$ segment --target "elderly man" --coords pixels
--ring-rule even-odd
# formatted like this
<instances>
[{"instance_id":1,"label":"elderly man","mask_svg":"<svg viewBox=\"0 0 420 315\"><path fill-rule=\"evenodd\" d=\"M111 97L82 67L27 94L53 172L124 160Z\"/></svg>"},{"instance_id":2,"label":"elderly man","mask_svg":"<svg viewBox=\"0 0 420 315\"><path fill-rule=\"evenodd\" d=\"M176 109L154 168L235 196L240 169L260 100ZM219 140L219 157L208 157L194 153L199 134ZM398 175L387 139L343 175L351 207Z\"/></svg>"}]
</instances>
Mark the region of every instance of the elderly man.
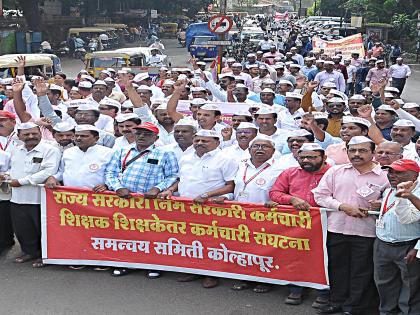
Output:
<instances>
[{"instance_id":1,"label":"elderly man","mask_svg":"<svg viewBox=\"0 0 420 315\"><path fill-rule=\"evenodd\" d=\"M391 137L393 141L400 143L403 147L403 155L405 159L413 159L417 156L415 145L412 141L412 139L415 135L415 125L411 121L404 119L398 119L394 124L391 130Z\"/></svg>"},{"instance_id":2,"label":"elderly man","mask_svg":"<svg viewBox=\"0 0 420 315\"><path fill-rule=\"evenodd\" d=\"M274 205L270 200L269 195L269 191L282 169L281 165L275 157L275 145L270 136L260 134L250 142L249 151L250 158L240 162L238 171L235 178L235 182L234 199L241 202L262 203L268 207ZM252 289L256 293L266 293L270 291L273 286L269 284L259 283ZM232 289L237 291L251 288L252 282L245 281L241 281L233 284Z\"/></svg>"},{"instance_id":3,"label":"elderly man","mask_svg":"<svg viewBox=\"0 0 420 315\"><path fill-rule=\"evenodd\" d=\"M198 129L198 125L196 121L191 118L187 117L179 120L174 127L174 136L175 142L161 147L162 149L167 150L172 152L176 155L178 164L182 156L193 150L193 145L192 147L194 137Z\"/></svg>"},{"instance_id":4,"label":"elderly man","mask_svg":"<svg viewBox=\"0 0 420 315\"><path fill-rule=\"evenodd\" d=\"M147 198L156 198L159 193L167 189L176 181L179 168L175 154L164 150L155 146L155 143L158 139L159 129L154 124L146 122L135 127L136 131L136 142L130 145L117 150L113 155L105 170L105 183L109 189L115 191L118 196L122 198L131 198L132 193L141 193ZM160 273L156 271L148 271L148 278L155 278L160 277ZM126 269L123 273L125 275ZM119 276L122 274L115 274Z\"/></svg>"},{"instance_id":5,"label":"elderly man","mask_svg":"<svg viewBox=\"0 0 420 315\"><path fill-rule=\"evenodd\" d=\"M383 168L388 170L388 177L391 187L384 191L381 205L379 218L376 225L376 238L374 246L374 276L380 299L380 305L379 310L381 314L420 314L420 260L415 258L417 251L414 247L420 235L420 192L416 181L420 171L418 164L414 160L400 159Z\"/></svg>"},{"instance_id":6,"label":"elderly man","mask_svg":"<svg viewBox=\"0 0 420 315\"><path fill-rule=\"evenodd\" d=\"M279 176L270 191L270 199L279 204L292 205L298 210L304 210L308 211L310 207L318 207L311 190L316 187L325 173L330 167L326 162L326 156L324 150L320 145L312 143L303 143L297 151L297 161L298 165L285 169ZM285 299L285 304L298 305L302 303L302 299L303 287L291 286L289 296ZM311 306L318 308L328 303L328 291L322 290L317 290L317 300Z\"/></svg>"},{"instance_id":7,"label":"elderly man","mask_svg":"<svg viewBox=\"0 0 420 315\"><path fill-rule=\"evenodd\" d=\"M403 158L403 149L402 145L396 142L389 141L386 141L382 142L378 145L377 146L375 150L375 161L379 163L382 167L383 166L389 165L398 160Z\"/></svg>"},{"instance_id":8,"label":"elderly man","mask_svg":"<svg viewBox=\"0 0 420 315\"><path fill-rule=\"evenodd\" d=\"M314 81L320 82L320 86L322 86L324 82L333 82L339 91L343 92L344 93L346 89L346 83L343 74L335 70L334 69L334 62L332 61L325 61L324 64L324 70L320 72L315 76Z\"/></svg>"},{"instance_id":9,"label":"elderly man","mask_svg":"<svg viewBox=\"0 0 420 315\"><path fill-rule=\"evenodd\" d=\"M41 256L41 215L40 211L41 197L41 188L36 186L45 182L48 177L56 173L58 168L61 155L59 150L41 140L41 132L39 126L31 122L21 124L18 128L18 138L24 144L14 147L11 152L10 167L10 186L12 187L11 210L11 217L15 233L21 247L23 254L15 259L15 263L23 263L34 259L32 266L35 268L43 267Z\"/></svg>"},{"instance_id":10,"label":"elderly man","mask_svg":"<svg viewBox=\"0 0 420 315\"><path fill-rule=\"evenodd\" d=\"M236 143L222 150L222 153L226 156L230 157L237 161L238 163L242 161L248 160L250 156L249 147L250 142L257 136L258 127L254 124L249 122L241 122L236 130Z\"/></svg>"},{"instance_id":11,"label":"elderly man","mask_svg":"<svg viewBox=\"0 0 420 315\"><path fill-rule=\"evenodd\" d=\"M323 314L330 314L341 311L345 314L367 314L374 298L373 287L373 246L375 235L375 218L366 213L370 205L369 201L379 199L382 189L388 185L386 174L379 165L373 162L375 144L368 138L364 136L355 136L347 143L347 152L350 163L334 166L325 173L317 188L313 189L315 201L320 206L335 210L328 213L328 228L327 245L329 261L330 295L330 304L320 308L319 312Z\"/></svg>"},{"instance_id":12,"label":"elderly man","mask_svg":"<svg viewBox=\"0 0 420 315\"><path fill-rule=\"evenodd\" d=\"M174 191L178 191L181 197L193 198L195 203L202 203L208 201L212 201L213 198L225 195L230 199L234 189L234 180L238 167L237 162L223 154L219 147L220 143L220 134L212 130L201 130L194 136L193 144L194 149L184 155L179 162L179 181L158 196L165 198L170 197ZM204 277L202 284L204 288L211 288L218 285L218 279L211 277ZM196 275L188 275L179 279L182 282L192 281L200 277Z\"/></svg>"}]
</instances>

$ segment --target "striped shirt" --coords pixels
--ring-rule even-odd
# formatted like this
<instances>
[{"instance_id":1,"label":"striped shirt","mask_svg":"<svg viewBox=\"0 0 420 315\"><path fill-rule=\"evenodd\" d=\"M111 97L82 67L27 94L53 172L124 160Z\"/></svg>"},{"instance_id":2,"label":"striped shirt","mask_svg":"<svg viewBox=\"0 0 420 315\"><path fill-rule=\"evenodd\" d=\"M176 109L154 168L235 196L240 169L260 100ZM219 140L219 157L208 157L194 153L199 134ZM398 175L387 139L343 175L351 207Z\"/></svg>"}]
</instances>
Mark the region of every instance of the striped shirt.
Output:
<instances>
[{"instance_id":1,"label":"striped shirt","mask_svg":"<svg viewBox=\"0 0 420 315\"><path fill-rule=\"evenodd\" d=\"M152 145L147 149L143 151L144 155L130 164L123 171L123 165L142 152L138 151L135 143L131 145L120 149L115 152L105 170L105 180L106 184L110 189L115 191L122 188L126 188L132 192L141 193L147 192L154 187L159 188L161 192L171 186L177 179L179 169L176 156L173 152L168 152Z\"/></svg>"},{"instance_id":2,"label":"striped shirt","mask_svg":"<svg viewBox=\"0 0 420 315\"><path fill-rule=\"evenodd\" d=\"M389 188L384 191L381 207L381 214L379 220L383 222L383 229L377 225L376 232L377 237L383 241L392 243L399 242L403 242L418 239L420 238L420 211L407 199L395 197L395 189ZM418 186L414 189L413 194L419 197L420 195L420 187ZM383 214L385 207L390 209Z\"/></svg>"}]
</instances>

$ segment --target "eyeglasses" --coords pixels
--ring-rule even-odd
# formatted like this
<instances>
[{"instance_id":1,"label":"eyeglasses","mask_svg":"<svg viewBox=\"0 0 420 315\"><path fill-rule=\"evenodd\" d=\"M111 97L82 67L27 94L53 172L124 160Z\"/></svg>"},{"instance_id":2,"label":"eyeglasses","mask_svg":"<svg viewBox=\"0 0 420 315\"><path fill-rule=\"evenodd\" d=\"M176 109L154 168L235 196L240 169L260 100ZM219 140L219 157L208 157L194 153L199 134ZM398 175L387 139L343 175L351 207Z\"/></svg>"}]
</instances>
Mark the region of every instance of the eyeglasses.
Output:
<instances>
[{"instance_id":1,"label":"eyeglasses","mask_svg":"<svg viewBox=\"0 0 420 315\"><path fill-rule=\"evenodd\" d=\"M391 156L396 156L402 154L400 153L389 152L377 151L379 152L375 152L375 154L380 156L384 155Z\"/></svg>"},{"instance_id":2,"label":"eyeglasses","mask_svg":"<svg viewBox=\"0 0 420 315\"><path fill-rule=\"evenodd\" d=\"M290 143L296 142L301 144L306 143L304 142L308 140L300 139L289 138L288 140L287 138L287 142Z\"/></svg>"},{"instance_id":3,"label":"eyeglasses","mask_svg":"<svg viewBox=\"0 0 420 315\"><path fill-rule=\"evenodd\" d=\"M268 145L262 144L263 145L257 144L253 144L250 148L255 150L260 149L265 150L272 149L273 147Z\"/></svg>"}]
</instances>

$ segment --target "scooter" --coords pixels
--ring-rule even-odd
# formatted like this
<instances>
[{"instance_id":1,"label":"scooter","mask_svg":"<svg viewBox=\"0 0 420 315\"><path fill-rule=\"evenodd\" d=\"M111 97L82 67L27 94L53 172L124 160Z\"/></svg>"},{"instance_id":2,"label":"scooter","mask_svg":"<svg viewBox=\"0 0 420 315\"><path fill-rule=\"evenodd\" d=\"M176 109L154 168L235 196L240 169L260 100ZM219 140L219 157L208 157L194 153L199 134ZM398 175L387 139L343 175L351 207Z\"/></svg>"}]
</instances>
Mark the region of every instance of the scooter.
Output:
<instances>
[{"instance_id":1,"label":"scooter","mask_svg":"<svg viewBox=\"0 0 420 315\"><path fill-rule=\"evenodd\" d=\"M94 39L91 39L88 44L88 50L90 53L94 52L98 50L98 41Z\"/></svg>"},{"instance_id":2,"label":"scooter","mask_svg":"<svg viewBox=\"0 0 420 315\"><path fill-rule=\"evenodd\" d=\"M83 61L84 61L84 60L86 53L86 49L82 47L78 47L80 48L76 48L74 52L74 58L79 59Z\"/></svg>"},{"instance_id":3,"label":"scooter","mask_svg":"<svg viewBox=\"0 0 420 315\"><path fill-rule=\"evenodd\" d=\"M66 41L62 41L59 45L57 49L57 55L60 55L58 56L63 57L69 55L70 50L68 46Z\"/></svg>"}]
</instances>

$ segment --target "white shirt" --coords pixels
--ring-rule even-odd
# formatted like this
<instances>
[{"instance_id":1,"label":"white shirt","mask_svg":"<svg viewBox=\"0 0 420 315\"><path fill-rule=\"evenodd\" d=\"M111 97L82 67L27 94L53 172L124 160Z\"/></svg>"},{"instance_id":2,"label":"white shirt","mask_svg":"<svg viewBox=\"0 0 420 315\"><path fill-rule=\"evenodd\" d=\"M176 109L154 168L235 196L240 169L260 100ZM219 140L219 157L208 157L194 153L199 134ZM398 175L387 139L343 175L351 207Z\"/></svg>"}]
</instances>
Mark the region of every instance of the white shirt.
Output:
<instances>
[{"instance_id":1,"label":"white shirt","mask_svg":"<svg viewBox=\"0 0 420 315\"><path fill-rule=\"evenodd\" d=\"M285 170L292 167L296 167L300 165L299 164L297 160L295 158L292 153L288 153L283 155L282 155L278 161L281 166L282 170Z\"/></svg>"},{"instance_id":2,"label":"white shirt","mask_svg":"<svg viewBox=\"0 0 420 315\"><path fill-rule=\"evenodd\" d=\"M114 150L118 150L131 144L131 142L130 144L125 136L121 136L117 138L116 137L114 145L112 149Z\"/></svg>"},{"instance_id":3,"label":"white shirt","mask_svg":"<svg viewBox=\"0 0 420 315\"><path fill-rule=\"evenodd\" d=\"M402 65L395 64L391 66L389 70L390 70L390 74L392 78L405 78L410 76L411 74L411 70L409 66L404 64Z\"/></svg>"},{"instance_id":4,"label":"white shirt","mask_svg":"<svg viewBox=\"0 0 420 315\"><path fill-rule=\"evenodd\" d=\"M95 145L88 148L85 153L76 146L68 149L63 154L58 171L54 176L58 180L63 182L64 186L80 187L89 188L91 189L96 186L105 183L104 172L105 172L105 168L113 153L112 149L99 145Z\"/></svg>"},{"instance_id":5,"label":"white shirt","mask_svg":"<svg viewBox=\"0 0 420 315\"><path fill-rule=\"evenodd\" d=\"M292 115L288 109L287 109L280 112L278 114L277 126L281 129L291 130L295 130L300 129L300 127L301 117L305 114L304 109L300 108L293 114Z\"/></svg>"},{"instance_id":6,"label":"white shirt","mask_svg":"<svg viewBox=\"0 0 420 315\"><path fill-rule=\"evenodd\" d=\"M186 154L192 151L194 151L194 149L192 145L189 147L184 151L181 148L178 144L179 143L175 142L170 144L162 146L161 149L172 152L174 153L178 161L179 162L181 158L182 157Z\"/></svg>"},{"instance_id":7,"label":"white shirt","mask_svg":"<svg viewBox=\"0 0 420 315\"><path fill-rule=\"evenodd\" d=\"M151 85L150 87L152 91L152 94L151 101L153 101L157 99L161 99L165 98L165 96L161 89L161 88L158 87L154 85Z\"/></svg>"},{"instance_id":8,"label":"white shirt","mask_svg":"<svg viewBox=\"0 0 420 315\"><path fill-rule=\"evenodd\" d=\"M17 179L22 186L12 188L12 195L11 202L19 204L41 204L41 188L35 185L44 183L48 177L54 175L57 171L61 155L60 151L56 148L42 141L34 148L28 152L24 144L17 146L11 152L10 175L12 179Z\"/></svg>"},{"instance_id":9,"label":"white shirt","mask_svg":"<svg viewBox=\"0 0 420 315\"><path fill-rule=\"evenodd\" d=\"M179 160L179 176L180 180L178 186L178 191L181 197L194 198L204 193L224 187L226 182L234 180L238 167L237 162L232 159L225 156L219 148L206 153L202 157L198 157L194 149L186 154Z\"/></svg>"},{"instance_id":10,"label":"white shirt","mask_svg":"<svg viewBox=\"0 0 420 315\"><path fill-rule=\"evenodd\" d=\"M19 144L21 144L20 140L17 138L17 134L16 132L12 132L9 136L5 137L6 136L0 136L0 151L4 151L9 152L15 147Z\"/></svg>"},{"instance_id":11,"label":"white shirt","mask_svg":"<svg viewBox=\"0 0 420 315\"><path fill-rule=\"evenodd\" d=\"M10 166L10 154L4 151L0 150L0 170L1 174L3 174L7 172ZM10 200L11 196L11 193L6 193L2 190L0 188L0 200ZM3 185L7 185L6 183Z\"/></svg>"},{"instance_id":12,"label":"white shirt","mask_svg":"<svg viewBox=\"0 0 420 315\"><path fill-rule=\"evenodd\" d=\"M250 160L239 163L239 169L235 177L235 182L234 199L241 202L264 203L270 201L269 195L269 191L275 182L280 173L284 170L279 161L272 157L258 168L253 165ZM247 181L260 171L260 173L246 185L244 182L244 173L246 177L245 181Z\"/></svg>"},{"instance_id":13,"label":"white shirt","mask_svg":"<svg viewBox=\"0 0 420 315\"><path fill-rule=\"evenodd\" d=\"M347 83L352 83L353 81L353 77L356 75L357 69L355 66L351 65L350 65L346 67L348 76Z\"/></svg>"},{"instance_id":14,"label":"white shirt","mask_svg":"<svg viewBox=\"0 0 420 315\"><path fill-rule=\"evenodd\" d=\"M153 114L149 107L146 105L138 108L134 108L134 113L139 116L142 122L150 122L154 124L158 127L159 131L159 139L163 145L174 143L175 141L173 134L174 134L174 131L169 132L161 125Z\"/></svg>"},{"instance_id":15,"label":"white shirt","mask_svg":"<svg viewBox=\"0 0 420 315\"><path fill-rule=\"evenodd\" d=\"M404 146L403 149L403 158L406 159L410 159L415 160L418 155L417 154L416 148L414 142L410 142L410 143Z\"/></svg>"},{"instance_id":16,"label":"white shirt","mask_svg":"<svg viewBox=\"0 0 420 315\"><path fill-rule=\"evenodd\" d=\"M290 131L277 128L276 132L272 135L271 136L271 137L275 144L276 153L278 152L280 155L283 150L283 148L286 144L287 146L287 138ZM257 133L260 134L260 132Z\"/></svg>"},{"instance_id":17,"label":"white shirt","mask_svg":"<svg viewBox=\"0 0 420 315\"><path fill-rule=\"evenodd\" d=\"M272 45L274 45L274 42L273 41L269 39L270 40L261 40L258 45L259 47L260 45L261 50L269 50Z\"/></svg>"},{"instance_id":18,"label":"white shirt","mask_svg":"<svg viewBox=\"0 0 420 315\"><path fill-rule=\"evenodd\" d=\"M238 163L248 160L250 157L249 149L248 148L244 150L243 150L237 143L223 149L222 152L225 156L233 159Z\"/></svg>"}]
</instances>

